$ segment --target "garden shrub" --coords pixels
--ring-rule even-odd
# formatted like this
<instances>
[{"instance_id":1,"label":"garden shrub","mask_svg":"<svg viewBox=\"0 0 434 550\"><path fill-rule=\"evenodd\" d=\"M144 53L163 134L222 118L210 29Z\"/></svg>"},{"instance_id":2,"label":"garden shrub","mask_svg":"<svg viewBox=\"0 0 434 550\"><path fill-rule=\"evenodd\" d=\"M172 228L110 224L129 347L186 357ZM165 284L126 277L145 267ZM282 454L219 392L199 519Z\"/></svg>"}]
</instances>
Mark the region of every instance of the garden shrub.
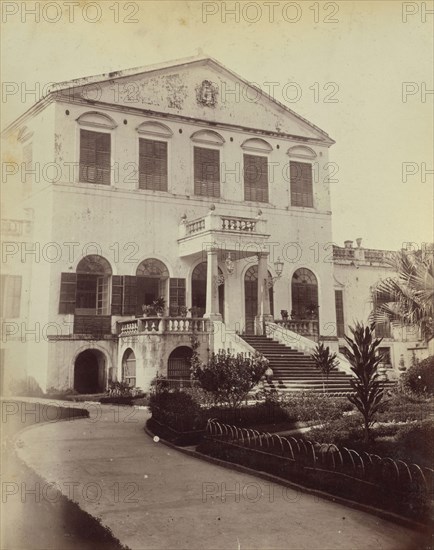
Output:
<instances>
[{"instance_id":1,"label":"garden shrub","mask_svg":"<svg viewBox=\"0 0 434 550\"><path fill-rule=\"evenodd\" d=\"M303 435L308 439L322 443L332 443L339 446L346 446L351 448L351 445L363 441L364 435L362 427L362 421L361 416L357 414L358 415L350 415L326 422L321 427L314 427Z\"/></svg>"},{"instance_id":2,"label":"garden shrub","mask_svg":"<svg viewBox=\"0 0 434 550\"><path fill-rule=\"evenodd\" d=\"M345 399L337 398L324 394L319 394L312 392L302 392L299 394L290 394L283 397L282 405L288 412L288 414L297 420L303 422L317 421L319 423L326 423L341 418L345 412L353 409L352 405Z\"/></svg>"},{"instance_id":3,"label":"garden shrub","mask_svg":"<svg viewBox=\"0 0 434 550\"><path fill-rule=\"evenodd\" d=\"M434 422L431 420L424 421L411 424L400 428L396 436L397 446L403 459L407 459L420 464L425 464L431 468L434 457Z\"/></svg>"},{"instance_id":4,"label":"garden shrub","mask_svg":"<svg viewBox=\"0 0 434 550\"><path fill-rule=\"evenodd\" d=\"M396 391L383 401L378 412L378 422L402 422L420 420L424 420L429 414L432 409L432 400L417 395L409 392L401 391Z\"/></svg>"},{"instance_id":5,"label":"garden shrub","mask_svg":"<svg viewBox=\"0 0 434 550\"><path fill-rule=\"evenodd\" d=\"M427 394L434 395L434 356L431 356L412 366L402 375L402 383L405 388L418 394L426 393Z\"/></svg>"},{"instance_id":6,"label":"garden shrub","mask_svg":"<svg viewBox=\"0 0 434 550\"><path fill-rule=\"evenodd\" d=\"M149 406L153 419L179 432L190 431L197 429L204 429L206 422L201 412L200 404L190 395L182 391L176 390L174 391L162 391L151 394L149 401Z\"/></svg>"}]
</instances>

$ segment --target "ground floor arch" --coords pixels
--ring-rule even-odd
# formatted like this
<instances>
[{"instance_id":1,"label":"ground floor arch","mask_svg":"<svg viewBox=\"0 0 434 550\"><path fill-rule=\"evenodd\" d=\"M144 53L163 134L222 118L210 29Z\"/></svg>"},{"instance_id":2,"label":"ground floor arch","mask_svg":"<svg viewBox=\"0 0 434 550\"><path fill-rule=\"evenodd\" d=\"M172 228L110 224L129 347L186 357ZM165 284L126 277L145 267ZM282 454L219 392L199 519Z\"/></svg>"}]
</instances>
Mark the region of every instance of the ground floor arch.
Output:
<instances>
[{"instance_id":1,"label":"ground floor arch","mask_svg":"<svg viewBox=\"0 0 434 550\"><path fill-rule=\"evenodd\" d=\"M131 387L136 387L136 357L134 351L130 348L124 352L122 359L122 381L126 383Z\"/></svg>"},{"instance_id":2,"label":"ground floor arch","mask_svg":"<svg viewBox=\"0 0 434 550\"><path fill-rule=\"evenodd\" d=\"M167 373L167 378L171 380L180 380L189 381L191 376L191 358L194 350L187 346L179 346L172 351L168 358Z\"/></svg>"},{"instance_id":3,"label":"ground floor arch","mask_svg":"<svg viewBox=\"0 0 434 550\"><path fill-rule=\"evenodd\" d=\"M74 363L74 390L79 393L86 394L100 393L105 391L106 387L106 360L105 356L101 351L94 349L88 349L78 354Z\"/></svg>"}]
</instances>

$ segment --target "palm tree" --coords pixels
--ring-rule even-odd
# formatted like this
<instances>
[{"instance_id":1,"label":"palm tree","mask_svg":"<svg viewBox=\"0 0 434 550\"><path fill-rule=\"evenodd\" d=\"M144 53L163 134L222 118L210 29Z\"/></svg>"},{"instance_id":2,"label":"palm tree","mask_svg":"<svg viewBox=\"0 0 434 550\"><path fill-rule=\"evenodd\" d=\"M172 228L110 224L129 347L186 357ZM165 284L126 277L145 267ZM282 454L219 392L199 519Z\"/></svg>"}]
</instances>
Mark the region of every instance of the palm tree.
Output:
<instances>
[{"instance_id":1,"label":"palm tree","mask_svg":"<svg viewBox=\"0 0 434 550\"><path fill-rule=\"evenodd\" d=\"M324 377L328 383L329 373L336 370L339 364L336 353L331 353L330 348L325 346L320 342L315 348L311 356L315 364L315 366L321 370L323 382L323 392L326 392L324 380Z\"/></svg>"},{"instance_id":2,"label":"palm tree","mask_svg":"<svg viewBox=\"0 0 434 550\"><path fill-rule=\"evenodd\" d=\"M397 276L387 278L380 281L372 290L374 308L370 318L375 324L389 321L404 326L418 326L424 339L428 341L434 336L433 315L434 293L434 283L433 260L432 254L410 253L403 250L386 259L387 264L396 272Z\"/></svg>"},{"instance_id":3,"label":"palm tree","mask_svg":"<svg viewBox=\"0 0 434 550\"><path fill-rule=\"evenodd\" d=\"M370 428L384 395L384 391L381 383L378 379L377 366L383 360L383 355L378 353L377 349L383 339L374 339L374 323L366 327L358 322L354 328L350 327L354 340L346 336L344 337L347 343L347 347L342 352L351 364L351 369L356 377L350 381L354 391L354 395L349 395L348 398L357 408L363 416L365 437L365 442L369 444L370 434Z\"/></svg>"}]
</instances>

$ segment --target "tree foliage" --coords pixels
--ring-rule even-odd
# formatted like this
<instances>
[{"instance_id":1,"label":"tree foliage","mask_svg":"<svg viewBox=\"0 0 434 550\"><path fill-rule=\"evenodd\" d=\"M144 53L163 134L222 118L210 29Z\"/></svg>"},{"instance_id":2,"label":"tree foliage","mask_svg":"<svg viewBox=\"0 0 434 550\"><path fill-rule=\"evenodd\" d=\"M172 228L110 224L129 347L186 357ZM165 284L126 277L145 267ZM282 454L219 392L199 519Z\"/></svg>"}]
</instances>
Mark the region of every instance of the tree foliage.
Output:
<instances>
[{"instance_id":1,"label":"tree foliage","mask_svg":"<svg viewBox=\"0 0 434 550\"><path fill-rule=\"evenodd\" d=\"M433 254L428 254L400 251L386 260L389 265L398 275L381 280L372 290L374 309L371 315L372 320L377 323L382 323L386 321L406 326L419 326L424 339L428 341L434 336L433 314L434 294Z\"/></svg>"},{"instance_id":2,"label":"tree foliage","mask_svg":"<svg viewBox=\"0 0 434 550\"><path fill-rule=\"evenodd\" d=\"M405 388L417 394L425 394L423 393L434 395L434 356L431 356L411 366L402 376L402 383Z\"/></svg>"},{"instance_id":3,"label":"tree foliage","mask_svg":"<svg viewBox=\"0 0 434 550\"><path fill-rule=\"evenodd\" d=\"M323 390L325 391L324 379L328 381L329 376L332 371L336 370L339 364L336 353L332 353L329 347L325 347L323 343L318 343L311 355L316 367L320 370L323 378Z\"/></svg>"},{"instance_id":4,"label":"tree foliage","mask_svg":"<svg viewBox=\"0 0 434 550\"><path fill-rule=\"evenodd\" d=\"M350 328L353 338L345 336L347 347L342 351L351 365L351 369L356 377L350 381L355 393L356 394L348 396L349 401L354 404L363 416L366 442L369 442L370 432L370 428L379 409L384 393L381 383L378 379L377 367L384 357L379 353L377 349L383 339L374 339L374 323L366 327L358 322L355 327Z\"/></svg>"},{"instance_id":5,"label":"tree foliage","mask_svg":"<svg viewBox=\"0 0 434 550\"><path fill-rule=\"evenodd\" d=\"M198 383L203 390L211 393L214 397L216 403L221 404L225 404L232 408L239 407L248 394L260 381L264 375L268 365L268 360L259 354L252 356L247 356L243 354L232 355L224 350L220 350L217 354L213 352L207 364L200 365L193 367L193 377Z\"/></svg>"}]
</instances>

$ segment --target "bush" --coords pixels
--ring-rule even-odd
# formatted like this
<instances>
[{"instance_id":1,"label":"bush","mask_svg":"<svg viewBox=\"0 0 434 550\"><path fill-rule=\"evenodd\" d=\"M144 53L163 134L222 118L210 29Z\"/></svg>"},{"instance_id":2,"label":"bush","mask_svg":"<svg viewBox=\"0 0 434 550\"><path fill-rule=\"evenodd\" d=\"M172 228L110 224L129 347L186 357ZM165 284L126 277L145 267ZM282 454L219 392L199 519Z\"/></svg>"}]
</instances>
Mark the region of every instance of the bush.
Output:
<instances>
[{"instance_id":1,"label":"bush","mask_svg":"<svg viewBox=\"0 0 434 550\"><path fill-rule=\"evenodd\" d=\"M206 422L201 414L201 409L200 404L190 395L180 390L170 391L165 390L150 395L149 406L153 419L161 423L178 432L189 431L200 429L204 429Z\"/></svg>"},{"instance_id":2,"label":"bush","mask_svg":"<svg viewBox=\"0 0 434 550\"><path fill-rule=\"evenodd\" d=\"M301 422L317 421L319 423L326 423L341 418L346 411L352 410L352 405L345 399L335 398L326 394L318 394L314 392L302 392L299 394L290 394L282 398L282 405L289 415Z\"/></svg>"},{"instance_id":3,"label":"bush","mask_svg":"<svg viewBox=\"0 0 434 550\"><path fill-rule=\"evenodd\" d=\"M307 439L321 443L334 443L334 445L351 447L354 443L362 442L364 436L361 416L358 414L356 415L351 415L327 422L320 427L315 427L304 434Z\"/></svg>"},{"instance_id":4,"label":"bush","mask_svg":"<svg viewBox=\"0 0 434 550\"><path fill-rule=\"evenodd\" d=\"M408 392L396 391L383 401L378 412L378 421L383 422L402 422L418 420L424 420L430 412L432 405L430 400Z\"/></svg>"},{"instance_id":5,"label":"bush","mask_svg":"<svg viewBox=\"0 0 434 550\"><path fill-rule=\"evenodd\" d=\"M434 422L431 420L424 421L401 427L398 431L396 438L400 455L406 460L410 460L420 464L425 464L431 468L434 457Z\"/></svg>"},{"instance_id":6,"label":"bush","mask_svg":"<svg viewBox=\"0 0 434 550\"><path fill-rule=\"evenodd\" d=\"M402 376L402 382L404 387L409 390L418 394L425 394L434 395L434 356L430 356L417 364L411 366Z\"/></svg>"}]
</instances>

